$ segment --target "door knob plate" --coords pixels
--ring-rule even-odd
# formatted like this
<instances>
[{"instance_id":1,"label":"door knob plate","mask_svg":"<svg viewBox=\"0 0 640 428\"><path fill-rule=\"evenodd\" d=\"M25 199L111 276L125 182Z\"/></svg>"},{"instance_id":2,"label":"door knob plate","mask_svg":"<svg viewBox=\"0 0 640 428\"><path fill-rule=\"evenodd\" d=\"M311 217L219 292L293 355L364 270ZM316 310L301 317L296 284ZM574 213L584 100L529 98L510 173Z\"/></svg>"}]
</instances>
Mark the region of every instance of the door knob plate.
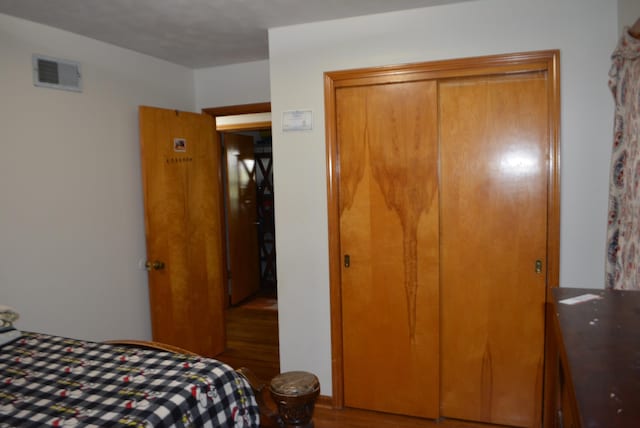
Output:
<instances>
[{"instance_id":1,"label":"door knob plate","mask_svg":"<svg viewBox=\"0 0 640 428\"><path fill-rule=\"evenodd\" d=\"M145 264L145 268L147 271L156 270L160 270L164 269L165 265L164 262L156 260L157 261L150 262L152 261L146 261Z\"/></svg>"}]
</instances>

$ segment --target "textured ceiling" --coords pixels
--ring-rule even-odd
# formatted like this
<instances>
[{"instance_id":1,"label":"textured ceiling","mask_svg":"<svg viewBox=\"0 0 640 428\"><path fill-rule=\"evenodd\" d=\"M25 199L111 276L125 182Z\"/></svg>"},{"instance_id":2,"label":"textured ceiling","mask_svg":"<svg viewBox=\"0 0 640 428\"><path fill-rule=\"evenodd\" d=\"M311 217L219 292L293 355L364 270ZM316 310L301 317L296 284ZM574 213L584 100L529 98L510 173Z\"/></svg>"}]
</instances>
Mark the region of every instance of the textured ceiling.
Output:
<instances>
[{"instance_id":1,"label":"textured ceiling","mask_svg":"<svg viewBox=\"0 0 640 428\"><path fill-rule=\"evenodd\" d=\"M326 20L459 2L464 0L0 0L0 12L62 29L189 67L197 68L267 59L268 55L267 28Z\"/></svg>"}]
</instances>

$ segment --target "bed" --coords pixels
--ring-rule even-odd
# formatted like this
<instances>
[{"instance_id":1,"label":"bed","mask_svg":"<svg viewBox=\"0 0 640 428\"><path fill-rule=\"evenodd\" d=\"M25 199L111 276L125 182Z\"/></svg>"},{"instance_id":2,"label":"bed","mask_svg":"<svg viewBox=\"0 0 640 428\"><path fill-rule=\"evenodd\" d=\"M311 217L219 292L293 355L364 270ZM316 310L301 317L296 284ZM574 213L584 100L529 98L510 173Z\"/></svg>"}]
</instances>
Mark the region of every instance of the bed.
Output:
<instances>
[{"instance_id":1,"label":"bed","mask_svg":"<svg viewBox=\"0 0 640 428\"><path fill-rule=\"evenodd\" d=\"M151 342L127 342L97 343L38 333L22 332L20 337L0 347L0 427L93 426L152 427L257 427L260 423L260 410L256 398L261 395L249 383L246 375L218 361L180 352L177 348L168 347L161 349Z\"/></svg>"}]
</instances>

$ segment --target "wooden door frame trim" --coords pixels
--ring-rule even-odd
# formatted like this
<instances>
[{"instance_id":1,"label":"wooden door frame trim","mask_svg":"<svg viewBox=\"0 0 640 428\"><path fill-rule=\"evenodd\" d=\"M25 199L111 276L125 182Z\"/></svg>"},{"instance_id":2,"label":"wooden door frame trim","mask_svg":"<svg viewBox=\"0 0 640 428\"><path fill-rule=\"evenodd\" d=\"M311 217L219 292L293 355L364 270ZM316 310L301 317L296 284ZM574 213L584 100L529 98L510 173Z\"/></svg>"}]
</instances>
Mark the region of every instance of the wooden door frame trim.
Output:
<instances>
[{"instance_id":1,"label":"wooden door frame trim","mask_svg":"<svg viewBox=\"0 0 640 428\"><path fill-rule=\"evenodd\" d=\"M271 129L272 123L271 121L266 121L262 122L257 122L243 123L224 125L216 125L216 131L223 133L229 133L245 131L257 131L262 130Z\"/></svg>"},{"instance_id":2,"label":"wooden door frame trim","mask_svg":"<svg viewBox=\"0 0 640 428\"><path fill-rule=\"evenodd\" d=\"M208 108L203 108L202 111L203 113L208 114L214 117L223 116L236 115L249 114L262 113L266 113L271 112L271 102L264 102L262 103L258 103L238 105L227 106Z\"/></svg>"},{"instance_id":3,"label":"wooden door frame trim","mask_svg":"<svg viewBox=\"0 0 640 428\"><path fill-rule=\"evenodd\" d=\"M548 77L549 153L548 157L547 226L547 300L550 293L549 288L558 286L559 280L560 183L560 95L559 50L516 53L411 64L328 72L324 72L324 83L328 227L330 294L332 377L332 401L335 408L344 408L344 380L342 332L342 301L341 278L339 188L339 154L337 136L335 93L338 88L428 80L493 75L513 74L537 71L546 72Z\"/></svg>"},{"instance_id":4,"label":"wooden door frame trim","mask_svg":"<svg viewBox=\"0 0 640 428\"><path fill-rule=\"evenodd\" d=\"M271 102L263 102L259 103L227 106L207 108L203 108L202 113L211 115L214 119L214 123L217 117L230 116L248 114L271 113ZM236 124L216 126L216 132L248 131L268 129L272 126L271 121L263 121L259 122L243 123Z\"/></svg>"}]
</instances>

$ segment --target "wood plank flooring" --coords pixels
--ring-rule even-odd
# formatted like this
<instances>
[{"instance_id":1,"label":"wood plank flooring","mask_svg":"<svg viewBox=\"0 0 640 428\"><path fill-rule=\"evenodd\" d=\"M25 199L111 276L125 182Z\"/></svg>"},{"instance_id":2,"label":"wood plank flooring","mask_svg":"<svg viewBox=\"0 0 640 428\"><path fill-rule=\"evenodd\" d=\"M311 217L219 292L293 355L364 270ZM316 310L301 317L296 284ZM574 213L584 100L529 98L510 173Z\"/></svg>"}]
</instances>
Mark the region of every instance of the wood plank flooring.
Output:
<instances>
[{"instance_id":1,"label":"wood plank flooring","mask_svg":"<svg viewBox=\"0 0 640 428\"><path fill-rule=\"evenodd\" d=\"M226 311L226 323L227 345L225 351L215 358L224 362L235 368L247 367L257 376L263 380L268 381L280 372L279 357L278 317L277 311L269 308L265 309L253 302L249 304L231 308Z\"/></svg>"},{"instance_id":2,"label":"wood plank flooring","mask_svg":"<svg viewBox=\"0 0 640 428\"><path fill-rule=\"evenodd\" d=\"M249 304L228 309L226 313L227 341L227 349L216 358L236 368L247 367L266 383L280 372L278 329L278 313L271 306L249 301ZM442 420L436 421L355 409L334 409L328 404L330 400L324 397L323 402L317 405L314 414L315 428L483 428L493 428L499 426L451 420ZM323 391L330 394L330 386L324 386Z\"/></svg>"},{"instance_id":3,"label":"wood plank flooring","mask_svg":"<svg viewBox=\"0 0 640 428\"><path fill-rule=\"evenodd\" d=\"M314 422L316 428L369 428L373 427L380 428L505 428L501 426L445 419L438 420L438 421L388 414L377 412L354 409L333 409L327 406L318 405L314 412Z\"/></svg>"}]
</instances>

